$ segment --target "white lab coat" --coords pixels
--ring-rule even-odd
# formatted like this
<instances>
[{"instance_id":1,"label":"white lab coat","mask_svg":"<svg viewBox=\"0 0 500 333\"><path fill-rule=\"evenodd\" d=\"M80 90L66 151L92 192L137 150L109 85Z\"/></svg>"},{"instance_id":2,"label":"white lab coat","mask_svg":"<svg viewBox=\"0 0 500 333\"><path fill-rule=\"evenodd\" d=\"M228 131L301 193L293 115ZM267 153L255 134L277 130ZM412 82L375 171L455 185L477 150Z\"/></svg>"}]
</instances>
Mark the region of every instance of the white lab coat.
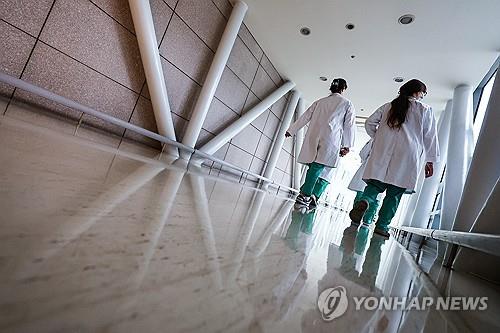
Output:
<instances>
[{"instance_id":1,"label":"white lab coat","mask_svg":"<svg viewBox=\"0 0 500 333\"><path fill-rule=\"evenodd\" d=\"M419 172L423 166L423 162L439 162L439 152L434 114L431 108L414 98L410 98L410 105L406 119L400 129L391 129L387 124L388 113L391 107L391 103L385 104L378 109L366 120L365 127L366 131L374 140L372 151L363 174L363 180L374 179L406 189L414 193Z\"/></svg>"},{"instance_id":2,"label":"white lab coat","mask_svg":"<svg viewBox=\"0 0 500 333\"><path fill-rule=\"evenodd\" d=\"M361 150L360 149L359 155L361 159L361 165L349 183L348 188L353 191L363 191L367 184L363 181L362 177L366 167L368 158L370 155L373 143L373 140L369 140Z\"/></svg>"},{"instance_id":3,"label":"white lab coat","mask_svg":"<svg viewBox=\"0 0 500 333\"><path fill-rule=\"evenodd\" d=\"M351 147L354 145L355 131L355 120L354 107L350 101L338 93L334 93L327 97L315 101L301 117L289 127L288 131L292 136L301 128L310 122L298 159L299 163L306 164L314 162L330 167L336 167L338 163L340 148L345 147Z\"/></svg>"},{"instance_id":4,"label":"white lab coat","mask_svg":"<svg viewBox=\"0 0 500 333\"><path fill-rule=\"evenodd\" d=\"M319 177L320 178L325 180L331 183L331 181L334 175L335 168L331 167L325 167L322 171Z\"/></svg>"}]
</instances>

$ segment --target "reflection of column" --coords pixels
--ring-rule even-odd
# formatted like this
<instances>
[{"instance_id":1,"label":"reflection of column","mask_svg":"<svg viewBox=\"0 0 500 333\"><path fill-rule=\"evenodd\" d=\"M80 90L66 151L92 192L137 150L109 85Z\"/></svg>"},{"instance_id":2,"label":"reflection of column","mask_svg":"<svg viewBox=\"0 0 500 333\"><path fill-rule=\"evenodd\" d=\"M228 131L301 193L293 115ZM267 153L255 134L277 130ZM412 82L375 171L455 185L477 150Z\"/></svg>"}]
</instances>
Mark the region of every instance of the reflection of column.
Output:
<instances>
[{"instance_id":1,"label":"reflection of column","mask_svg":"<svg viewBox=\"0 0 500 333\"><path fill-rule=\"evenodd\" d=\"M144 252L144 257L140 265L139 272L135 281L136 286L140 287L148 271L150 263L158 246L159 241L171 211L178 191L184 177L185 171L177 170L166 170L166 180L163 186L163 190L158 199L151 208L157 210L157 214L153 215L157 217L147 234L151 236L150 241L147 248Z\"/></svg>"},{"instance_id":2,"label":"reflection of column","mask_svg":"<svg viewBox=\"0 0 500 333\"><path fill-rule=\"evenodd\" d=\"M429 277L422 269L409 252L400 244L396 242L396 244L400 250L402 256L406 262L405 264L410 267L413 272L413 280L420 284L424 289L428 296L433 298L435 300L443 294L439 290L439 288L435 285L439 285L439 281L436 283L429 278ZM464 332L472 332L471 328L461 315L456 311L431 311L431 315L436 312L442 319L439 321L445 321L449 326L451 331ZM449 269L445 271L449 273Z\"/></svg>"},{"instance_id":3,"label":"reflection of column","mask_svg":"<svg viewBox=\"0 0 500 333\"><path fill-rule=\"evenodd\" d=\"M67 245L80 237L102 218L112 211L117 206L137 191L160 173L166 167L159 165L148 165L142 166L108 190L101 194L94 200L90 203L82 203L80 208L70 220L65 220L59 228L50 232L50 240L56 235L59 237L57 243L50 243L49 249L36 249L37 257L47 259L56 254ZM39 243L44 245L50 242L47 240L43 240ZM26 272L22 272L22 274L31 274Z\"/></svg>"},{"instance_id":4,"label":"reflection of column","mask_svg":"<svg viewBox=\"0 0 500 333\"><path fill-rule=\"evenodd\" d=\"M401 324L399 331L404 332L416 331L421 332L425 332L424 328L428 317L431 311L431 307L427 307L426 309L419 311L408 311ZM423 286L419 286L415 296L421 299L427 295ZM438 332L439 330L433 329L432 331ZM414 287L417 288L417 286Z\"/></svg>"},{"instance_id":5,"label":"reflection of column","mask_svg":"<svg viewBox=\"0 0 500 333\"><path fill-rule=\"evenodd\" d=\"M474 143L468 141L469 136L468 133L472 131L473 126L472 117L472 87L467 85L461 85L455 88L453 97L451 121L450 125L449 144L447 160L446 176L444 184L443 197L443 202L440 229L451 230L466 179L469 159L467 155L470 149L468 147Z\"/></svg>"},{"instance_id":6,"label":"reflection of column","mask_svg":"<svg viewBox=\"0 0 500 333\"><path fill-rule=\"evenodd\" d=\"M412 278L414 271L411 266L406 263L403 259L399 264L395 274L394 275L394 280L389 296L402 297L407 296L409 289L413 279ZM388 323L387 332L394 332L398 331L399 320L398 320L401 316L402 309L398 309L393 311L387 311L385 314L388 319ZM406 251L401 249L400 251Z\"/></svg>"},{"instance_id":7,"label":"reflection of column","mask_svg":"<svg viewBox=\"0 0 500 333\"><path fill-rule=\"evenodd\" d=\"M222 278L220 270L214 234L209 209L205 186L205 181L202 176L194 175L190 175L190 177L193 193L195 208L198 216L198 220L201 224L202 236L205 245L208 263L216 285L220 290L223 288L222 283Z\"/></svg>"},{"instance_id":8,"label":"reflection of column","mask_svg":"<svg viewBox=\"0 0 500 333\"><path fill-rule=\"evenodd\" d=\"M500 78L497 78L494 83L492 91L472 160L460 203L457 212L453 230L462 231L469 231L476 220L500 176L500 146L498 142L498 133L500 122ZM500 229L498 220L489 222L496 226L494 229L496 234L500 233Z\"/></svg>"},{"instance_id":9,"label":"reflection of column","mask_svg":"<svg viewBox=\"0 0 500 333\"><path fill-rule=\"evenodd\" d=\"M238 275L241 266L243 262L248 244L256 222L259 215L265 198L267 194L265 191L256 191L254 195L248 211L244 219L237 239L235 244L236 246L233 257L233 266L232 270L228 274L228 283L235 281Z\"/></svg>"},{"instance_id":10,"label":"reflection of column","mask_svg":"<svg viewBox=\"0 0 500 333\"><path fill-rule=\"evenodd\" d=\"M440 119L438 130L438 139L441 157L439 162L436 162L434 166L434 175L431 177L426 179L423 184L422 189L418 198L410 226L420 228L426 228L439 186L446 162L448 147L448 143L450 128L450 122L452 110L452 101L450 100L446 103L446 108Z\"/></svg>"},{"instance_id":11,"label":"reflection of column","mask_svg":"<svg viewBox=\"0 0 500 333\"><path fill-rule=\"evenodd\" d=\"M255 256L260 256L267 247L271 238L271 237L286 219L289 215L290 211L294 204L294 201L287 201L282 204L280 209L272 220L270 224L265 228L261 235L256 241L253 247Z\"/></svg>"}]
</instances>

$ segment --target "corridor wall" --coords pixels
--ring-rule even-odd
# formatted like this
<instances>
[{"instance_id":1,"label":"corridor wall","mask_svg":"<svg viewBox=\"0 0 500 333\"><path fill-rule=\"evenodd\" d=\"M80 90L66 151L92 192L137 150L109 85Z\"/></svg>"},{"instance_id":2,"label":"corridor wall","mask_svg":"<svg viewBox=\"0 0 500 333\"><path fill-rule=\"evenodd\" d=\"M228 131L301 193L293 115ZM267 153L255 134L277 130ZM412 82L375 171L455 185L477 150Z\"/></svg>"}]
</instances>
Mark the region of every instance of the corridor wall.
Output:
<instances>
[{"instance_id":1,"label":"corridor wall","mask_svg":"<svg viewBox=\"0 0 500 333\"><path fill-rule=\"evenodd\" d=\"M100 111L153 131L157 131L129 7L127 0L51 0L29 1L6 0L0 2L0 70L18 77ZM232 8L228 0L150 0L156 35L178 140L182 140L185 128ZM283 79L246 26L242 25L196 146L206 142L283 83ZM60 106L0 83L0 113L93 140L103 141L115 147L126 147L132 141L140 142L149 148L160 149L157 143L94 118ZM216 153L217 157L251 171L260 173L287 102L287 94ZM291 185L292 163L292 140L285 140L273 179L285 185ZM55 116L48 109L58 111Z\"/></svg>"}]
</instances>

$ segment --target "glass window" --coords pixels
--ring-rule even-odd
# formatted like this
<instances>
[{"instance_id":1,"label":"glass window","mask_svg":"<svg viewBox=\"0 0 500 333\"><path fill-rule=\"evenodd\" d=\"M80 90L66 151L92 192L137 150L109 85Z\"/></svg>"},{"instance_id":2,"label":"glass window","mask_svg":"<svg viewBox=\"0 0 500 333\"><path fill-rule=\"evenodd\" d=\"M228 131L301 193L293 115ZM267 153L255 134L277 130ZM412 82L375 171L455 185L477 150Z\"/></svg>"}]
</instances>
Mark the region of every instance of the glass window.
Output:
<instances>
[{"instance_id":1,"label":"glass window","mask_svg":"<svg viewBox=\"0 0 500 333\"><path fill-rule=\"evenodd\" d=\"M485 115L485 114L490 97L492 91L493 85L496 76L495 72L489 80L484 87L480 98L476 115L474 121L473 127L474 145L476 144L481 128Z\"/></svg>"}]
</instances>

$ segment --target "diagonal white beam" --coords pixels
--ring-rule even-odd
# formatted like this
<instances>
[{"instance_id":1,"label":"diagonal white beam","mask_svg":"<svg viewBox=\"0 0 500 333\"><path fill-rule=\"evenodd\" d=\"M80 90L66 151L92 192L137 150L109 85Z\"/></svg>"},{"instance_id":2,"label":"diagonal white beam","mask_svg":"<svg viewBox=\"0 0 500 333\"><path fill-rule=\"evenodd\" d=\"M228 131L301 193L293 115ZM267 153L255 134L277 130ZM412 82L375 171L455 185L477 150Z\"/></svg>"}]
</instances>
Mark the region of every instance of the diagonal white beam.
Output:
<instances>
[{"instance_id":1,"label":"diagonal white beam","mask_svg":"<svg viewBox=\"0 0 500 333\"><path fill-rule=\"evenodd\" d=\"M294 183L293 187L296 189L300 189L302 174L302 165L298 161L298 157L300 153L302 146L304 138L304 129L301 128L296 134L295 138L294 149L294 166L293 179ZM305 103L303 99L304 98L300 98L298 102L296 113L296 119L299 119L305 111Z\"/></svg>"},{"instance_id":2,"label":"diagonal white beam","mask_svg":"<svg viewBox=\"0 0 500 333\"><path fill-rule=\"evenodd\" d=\"M151 11L150 5L148 0L129 0L129 4L139 47L146 78L157 127L159 134L176 142L176 137L167 92L165 81L161 64Z\"/></svg>"},{"instance_id":3,"label":"diagonal white beam","mask_svg":"<svg viewBox=\"0 0 500 333\"><path fill-rule=\"evenodd\" d=\"M289 91L295 87L295 82L287 81L258 104L245 113L242 117L235 121L227 127L215 137L199 149L208 154L213 154L240 132L260 115L264 112Z\"/></svg>"},{"instance_id":4,"label":"diagonal white beam","mask_svg":"<svg viewBox=\"0 0 500 333\"><path fill-rule=\"evenodd\" d=\"M194 148L200 133L207 114L212 101L234 44L248 7L243 1L236 1L230 17L220 41L208 73L201 90L184 135L182 143L190 147Z\"/></svg>"},{"instance_id":5,"label":"diagonal white beam","mask_svg":"<svg viewBox=\"0 0 500 333\"><path fill-rule=\"evenodd\" d=\"M291 96L280 127L274 138L274 144L272 145L271 152L268 159L266 168L263 176L267 178L272 178L277 162L285 140L285 133L289 127L299 100L300 92L294 90Z\"/></svg>"}]
</instances>

